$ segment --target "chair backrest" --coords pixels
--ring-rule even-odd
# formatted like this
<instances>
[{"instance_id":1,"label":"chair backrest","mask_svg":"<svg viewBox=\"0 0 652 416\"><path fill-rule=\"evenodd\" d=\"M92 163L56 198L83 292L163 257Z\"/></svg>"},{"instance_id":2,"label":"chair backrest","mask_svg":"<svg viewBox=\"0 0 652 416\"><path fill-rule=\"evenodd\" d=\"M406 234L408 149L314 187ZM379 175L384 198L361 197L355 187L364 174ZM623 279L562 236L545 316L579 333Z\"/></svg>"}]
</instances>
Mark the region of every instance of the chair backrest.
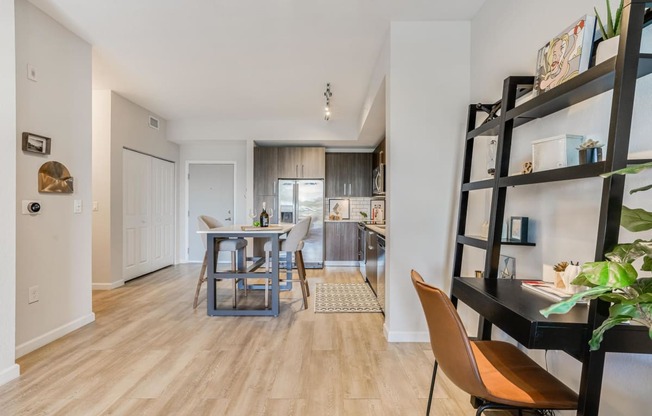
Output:
<instances>
[{"instance_id":1,"label":"chair backrest","mask_svg":"<svg viewBox=\"0 0 652 416\"><path fill-rule=\"evenodd\" d=\"M224 225L220 221L212 217L205 215L201 215L197 217L198 223L198 231L205 231L210 229L222 227ZM207 248L207 234L200 234L205 251Z\"/></svg>"},{"instance_id":2,"label":"chair backrest","mask_svg":"<svg viewBox=\"0 0 652 416\"><path fill-rule=\"evenodd\" d=\"M307 236L310 228L311 221L311 217L305 217L298 222L290 231L286 239L283 243L283 250L291 252L297 251L299 243Z\"/></svg>"},{"instance_id":3,"label":"chair backrest","mask_svg":"<svg viewBox=\"0 0 652 416\"><path fill-rule=\"evenodd\" d=\"M472 349L471 345L463 325L455 308L446 293L435 287L424 282L423 278L416 271L412 270L411 278L421 302L425 315L429 330L431 346L436 359L440 367L451 381L461 389L474 396L487 397L487 389L482 381Z\"/></svg>"}]
</instances>

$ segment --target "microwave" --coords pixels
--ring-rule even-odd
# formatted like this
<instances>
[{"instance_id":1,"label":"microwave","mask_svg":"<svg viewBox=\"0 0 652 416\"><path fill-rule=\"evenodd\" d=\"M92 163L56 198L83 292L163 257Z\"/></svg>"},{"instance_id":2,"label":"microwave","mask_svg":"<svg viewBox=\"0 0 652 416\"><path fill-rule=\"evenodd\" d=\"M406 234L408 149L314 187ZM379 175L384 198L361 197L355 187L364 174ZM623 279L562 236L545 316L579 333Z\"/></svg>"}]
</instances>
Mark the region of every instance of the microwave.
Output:
<instances>
[{"instance_id":1,"label":"microwave","mask_svg":"<svg viewBox=\"0 0 652 416\"><path fill-rule=\"evenodd\" d=\"M385 195L385 165L381 163L378 167L374 168L373 173L373 195Z\"/></svg>"}]
</instances>

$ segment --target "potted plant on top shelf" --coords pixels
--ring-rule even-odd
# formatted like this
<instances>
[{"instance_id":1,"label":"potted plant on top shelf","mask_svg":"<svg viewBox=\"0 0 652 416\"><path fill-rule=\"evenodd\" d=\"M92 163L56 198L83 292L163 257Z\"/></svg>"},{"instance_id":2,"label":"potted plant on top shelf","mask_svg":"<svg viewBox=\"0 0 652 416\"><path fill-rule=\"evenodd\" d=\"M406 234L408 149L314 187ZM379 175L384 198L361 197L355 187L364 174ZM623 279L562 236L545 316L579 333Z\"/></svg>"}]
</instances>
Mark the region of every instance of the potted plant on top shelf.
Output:
<instances>
[{"instance_id":1,"label":"potted plant on top shelf","mask_svg":"<svg viewBox=\"0 0 652 416\"><path fill-rule=\"evenodd\" d=\"M612 304L609 310L609 316L593 333L589 343L591 350L597 350L602 342L605 331L617 325L631 321L646 326L652 340L652 277L639 277L633 262L642 258L641 271L652 272L652 239L637 239L633 242L617 244L611 252L605 254L606 261L584 263L581 268L581 273L570 283L589 288L572 296L566 300L552 305L540 312L546 317L552 314L564 314L571 310L579 301L598 298ZM621 226L632 232L640 232L652 230L652 213L641 208L633 209L622 206ZM635 174L647 169L652 169L652 162L629 167L600 176L608 177L614 174ZM652 189L652 183L646 186L631 190L630 194Z\"/></svg>"},{"instance_id":2,"label":"potted plant on top shelf","mask_svg":"<svg viewBox=\"0 0 652 416\"><path fill-rule=\"evenodd\" d=\"M611 7L608 0L606 0L606 28L596 8L594 7L599 28L600 28L603 40L598 44L596 52L596 65L616 55L618 51L618 49L621 27L621 20L624 1L621 0L619 5L615 12L615 18L611 11Z\"/></svg>"}]
</instances>

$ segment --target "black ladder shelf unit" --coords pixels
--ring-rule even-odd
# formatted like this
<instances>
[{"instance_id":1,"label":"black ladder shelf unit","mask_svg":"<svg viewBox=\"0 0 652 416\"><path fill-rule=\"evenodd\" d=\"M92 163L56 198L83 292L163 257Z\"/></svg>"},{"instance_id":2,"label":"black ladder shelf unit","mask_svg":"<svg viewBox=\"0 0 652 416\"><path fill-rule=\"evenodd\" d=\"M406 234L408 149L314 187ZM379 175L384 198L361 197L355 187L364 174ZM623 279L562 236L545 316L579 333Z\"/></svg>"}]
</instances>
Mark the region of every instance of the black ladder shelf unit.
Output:
<instances>
[{"instance_id":1,"label":"black ladder shelf unit","mask_svg":"<svg viewBox=\"0 0 652 416\"><path fill-rule=\"evenodd\" d=\"M534 81L532 76L511 76L504 80L500 115L476 128L477 114L491 108L491 104L469 105L467 132L464 149L464 157L453 271L452 299L454 303L469 296L478 296L473 291L483 285L490 287L487 279L497 279L501 247L501 236L508 187L589 178L627 166L632 116L637 78L652 73L652 54L640 54L642 29L650 20L646 10L647 2L639 0L626 0L623 11L621 37L617 56L595 66L551 90L517 106L516 101L519 96L531 90ZM541 118L613 89L606 157L603 162L510 176L508 170L514 129L533 120ZM606 336L601 349L593 352L588 350L588 334L608 316L608 303L601 301L592 301L588 309L587 321L580 329L581 345L560 347L582 362L578 415L598 415L605 352L652 353L652 343L645 332L630 327L614 328L613 333ZM603 180L595 256L596 261L603 260L605 252L618 243L621 210L625 178L621 175L615 175ZM465 235L470 192L482 189L491 190L490 221L487 240ZM498 136L494 178L471 182L474 140L480 136ZM464 245L485 249L484 280L461 277ZM490 340L492 323L481 314L492 307L486 300L481 300L477 311L481 313L477 338ZM523 342L506 328L500 327L506 332ZM496 297L492 301L501 302Z\"/></svg>"}]
</instances>

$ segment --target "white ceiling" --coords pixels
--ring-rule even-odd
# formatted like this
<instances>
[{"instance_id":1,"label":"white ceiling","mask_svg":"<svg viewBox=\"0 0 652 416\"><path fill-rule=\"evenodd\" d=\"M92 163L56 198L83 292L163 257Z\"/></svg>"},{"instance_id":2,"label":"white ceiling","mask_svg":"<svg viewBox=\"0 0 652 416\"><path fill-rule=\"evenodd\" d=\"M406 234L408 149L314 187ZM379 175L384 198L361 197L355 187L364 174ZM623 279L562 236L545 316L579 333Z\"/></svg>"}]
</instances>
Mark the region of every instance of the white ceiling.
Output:
<instances>
[{"instance_id":1,"label":"white ceiling","mask_svg":"<svg viewBox=\"0 0 652 416\"><path fill-rule=\"evenodd\" d=\"M195 120L228 123L252 121L278 122L297 121L323 124L324 91L326 82L332 83L333 126L340 122L356 127L361 113L371 74L392 21L471 19L485 0L185 0L29 0L93 46L93 89L110 89L170 121L184 123ZM275 132L274 137L258 137L264 140L307 134ZM357 139L342 133L333 136L346 140Z\"/></svg>"}]
</instances>

